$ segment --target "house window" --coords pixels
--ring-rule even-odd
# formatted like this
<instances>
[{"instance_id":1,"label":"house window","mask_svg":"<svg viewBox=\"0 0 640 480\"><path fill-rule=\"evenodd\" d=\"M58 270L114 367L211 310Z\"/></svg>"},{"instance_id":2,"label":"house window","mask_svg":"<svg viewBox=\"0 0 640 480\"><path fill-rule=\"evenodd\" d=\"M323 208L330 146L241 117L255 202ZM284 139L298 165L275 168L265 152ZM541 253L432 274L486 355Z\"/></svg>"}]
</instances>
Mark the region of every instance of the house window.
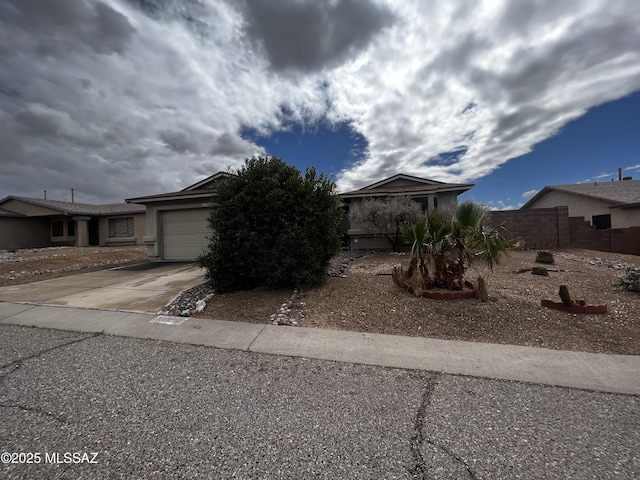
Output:
<instances>
[{"instance_id":1,"label":"house window","mask_svg":"<svg viewBox=\"0 0 640 480\"><path fill-rule=\"evenodd\" d=\"M71 221L73 220L67 222L67 236L70 237L74 237L75 235L75 221Z\"/></svg>"},{"instance_id":2,"label":"house window","mask_svg":"<svg viewBox=\"0 0 640 480\"><path fill-rule=\"evenodd\" d=\"M62 221L54 221L52 222L51 223L51 233L52 237L64 237L64 222Z\"/></svg>"},{"instance_id":3,"label":"house window","mask_svg":"<svg viewBox=\"0 0 640 480\"><path fill-rule=\"evenodd\" d=\"M128 217L126 218L119 218L109 219L108 224L109 238L119 238L134 237L134 221L133 217Z\"/></svg>"},{"instance_id":4,"label":"house window","mask_svg":"<svg viewBox=\"0 0 640 480\"><path fill-rule=\"evenodd\" d=\"M433 203L434 209L437 209L438 207L438 197L434 197L433 199Z\"/></svg>"},{"instance_id":5,"label":"house window","mask_svg":"<svg viewBox=\"0 0 640 480\"><path fill-rule=\"evenodd\" d=\"M611 217L610 213L605 215L596 215L592 216L592 225L596 227L597 230L604 229L611 229Z\"/></svg>"},{"instance_id":6,"label":"house window","mask_svg":"<svg viewBox=\"0 0 640 480\"><path fill-rule=\"evenodd\" d=\"M423 211L427 211L428 209L428 197L420 197L411 199L419 204L420 204Z\"/></svg>"}]
</instances>

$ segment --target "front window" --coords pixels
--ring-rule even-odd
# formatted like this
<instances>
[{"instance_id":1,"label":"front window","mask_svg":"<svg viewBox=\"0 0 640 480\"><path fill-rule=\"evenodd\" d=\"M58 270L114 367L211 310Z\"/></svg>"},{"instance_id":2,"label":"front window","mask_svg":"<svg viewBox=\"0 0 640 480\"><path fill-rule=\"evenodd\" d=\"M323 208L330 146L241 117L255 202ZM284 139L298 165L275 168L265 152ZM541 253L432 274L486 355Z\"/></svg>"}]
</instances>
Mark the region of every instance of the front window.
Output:
<instances>
[{"instance_id":1,"label":"front window","mask_svg":"<svg viewBox=\"0 0 640 480\"><path fill-rule=\"evenodd\" d=\"M605 215L596 215L592 216L592 225L596 227L597 230L606 229L611 229L611 217L610 213Z\"/></svg>"},{"instance_id":2,"label":"front window","mask_svg":"<svg viewBox=\"0 0 640 480\"><path fill-rule=\"evenodd\" d=\"M126 218L121 218L109 219L108 224L109 238L119 238L134 237L134 221L133 217L128 217Z\"/></svg>"},{"instance_id":3,"label":"front window","mask_svg":"<svg viewBox=\"0 0 640 480\"><path fill-rule=\"evenodd\" d=\"M64 237L64 222L62 221L53 221L51 224L51 233L52 237Z\"/></svg>"}]
</instances>

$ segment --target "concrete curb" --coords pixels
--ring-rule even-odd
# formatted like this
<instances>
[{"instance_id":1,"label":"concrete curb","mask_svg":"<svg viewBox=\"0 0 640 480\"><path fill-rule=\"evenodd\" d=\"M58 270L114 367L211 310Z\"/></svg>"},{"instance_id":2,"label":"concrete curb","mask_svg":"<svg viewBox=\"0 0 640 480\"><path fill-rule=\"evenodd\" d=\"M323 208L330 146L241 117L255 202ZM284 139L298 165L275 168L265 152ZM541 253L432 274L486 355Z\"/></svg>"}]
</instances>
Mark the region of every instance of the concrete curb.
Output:
<instances>
[{"instance_id":1,"label":"concrete curb","mask_svg":"<svg viewBox=\"0 0 640 480\"><path fill-rule=\"evenodd\" d=\"M415 369L462 375L518 381L607 392L640 395L640 356L595 354L591 353L562 351L539 348L375 334L244 323L214 320L192 317L185 321L159 323L156 316L149 314L0 302L0 324L8 324L85 332L100 332L120 336L160 340L279 355L294 356L408 369Z\"/></svg>"}]
</instances>

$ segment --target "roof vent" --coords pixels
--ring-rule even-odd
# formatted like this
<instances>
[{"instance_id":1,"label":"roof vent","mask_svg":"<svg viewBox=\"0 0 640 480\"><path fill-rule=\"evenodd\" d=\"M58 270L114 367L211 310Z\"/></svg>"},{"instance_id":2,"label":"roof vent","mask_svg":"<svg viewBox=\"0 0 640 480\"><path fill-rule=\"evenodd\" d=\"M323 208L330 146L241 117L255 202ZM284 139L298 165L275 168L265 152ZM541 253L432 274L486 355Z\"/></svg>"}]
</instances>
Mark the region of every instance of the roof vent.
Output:
<instances>
[{"instance_id":1,"label":"roof vent","mask_svg":"<svg viewBox=\"0 0 640 480\"><path fill-rule=\"evenodd\" d=\"M625 181L628 180L632 180L632 177L630 176L626 176L621 180Z\"/></svg>"}]
</instances>

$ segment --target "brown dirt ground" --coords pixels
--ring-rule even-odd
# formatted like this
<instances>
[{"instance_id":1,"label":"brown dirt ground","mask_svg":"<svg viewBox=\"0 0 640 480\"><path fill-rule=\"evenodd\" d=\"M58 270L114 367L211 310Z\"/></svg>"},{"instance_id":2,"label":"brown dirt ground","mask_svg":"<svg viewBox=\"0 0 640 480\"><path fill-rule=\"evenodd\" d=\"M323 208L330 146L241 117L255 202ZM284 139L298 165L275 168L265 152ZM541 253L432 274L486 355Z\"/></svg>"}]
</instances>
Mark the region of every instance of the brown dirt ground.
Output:
<instances>
[{"instance_id":1,"label":"brown dirt ground","mask_svg":"<svg viewBox=\"0 0 640 480\"><path fill-rule=\"evenodd\" d=\"M574 249L555 250L555 264L546 267L561 270L544 277L525 273L515 274L514 270L536 266L534 250L511 251L492 272L485 268L471 267L467 278L474 280L480 274L485 277L491 299L485 303L474 300L434 300L415 296L397 288L389 275L394 264L408 264L408 256L380 253L360 258L351 263L345 278L329 278L323 286L304 292L307 316L301 325L306 327L518 345L589 352L640 355L640 294L627 291L615 285L624 272L599 263L596 258L640 266L640 257ZM269 318L291 295L291 291L272 291L258 289L253 291L216 295L201 317L269 324ZM545 308L540 303L542 299L560 301L557 292L560 284L567 284L574 299L584 299L590 304L607 303L609 312L599 315L571 314Z\"/></svg>"},{"instance_id":2,"label":"brown dirt ground","mask_svg":"<svg viewBox=\"0 0 640 480\"><path fill-rule=\"evenodd\" d=\"M514 274L513 270L535 266L535 251L519 250L511 252L494 271L476 267L469 270L468 277L473 280L481 273L486 280L491 301L484 303L474 300L435 300L414 296L395 287L389 274L394 264L408 264L408 256L380 253L359 258L352 263L344 278L328 278L324 285L305 292L307 316L301 325L307 327L520 345L589 352L640 355L640 294L627 291L616 285L624 272L604 265L596 258L640 267L640 257L575 249L554 250L556 263L547 267L561 270L544 277L524 273ZM147 261L145 247L58 247L0 253L0 286L15 285ZM200 317L257 323L269 323L269 316L291 297L291 291L258 289L248 292L238 292L215 296ZM574 299L581 298L592 304L607 303L609 312L599 315L575 315L547 309L540 305L541 298L559 301L557 294L559 284L567 284Z\"/></svg>"},{"instance_id":3,"label":"brown dirt ground","mask_svg":"<svg viewBox=\"0 0 640 480\"><path fill-rule=\"evenodd\" d=\"M0 252L0 286L6 286L23 284L116 267L126 265L144 263L148 261L146 247L142 246L131 246L129 247L56 247L33 249L22 249L15 252Z\"/></svg>"}]
</instances>

